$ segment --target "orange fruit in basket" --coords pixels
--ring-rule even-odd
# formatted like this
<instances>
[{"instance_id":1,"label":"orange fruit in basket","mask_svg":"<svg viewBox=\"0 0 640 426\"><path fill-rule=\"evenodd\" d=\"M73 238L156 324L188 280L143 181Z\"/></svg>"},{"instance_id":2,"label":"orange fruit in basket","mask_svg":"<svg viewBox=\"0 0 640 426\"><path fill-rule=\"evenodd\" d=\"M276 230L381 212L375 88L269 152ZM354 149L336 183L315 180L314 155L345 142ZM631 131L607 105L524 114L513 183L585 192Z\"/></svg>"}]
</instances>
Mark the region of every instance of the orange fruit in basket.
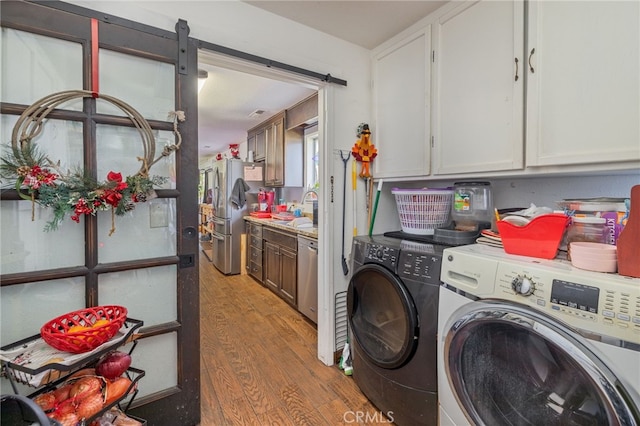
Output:
<instances>
[{"instance_id":1,"label":"orange fruit in basket","mask_svg":"<svg viewBox=\"0 0 640 426\"><path fill-rule=\"evenodd\" d=\"M94 328L101 327L110 323L111 322L107 319L99 319L91 326Z\"/></svg>"},{"instance_id":2,"label":"orange fruit in basket","mask_svg":"<svg viewBox=\"0 0 640 426\"><path fill-rule=\"evenodd\" d=\"M124 306L110 305L90 307L64 314L49 321L42 326L40 331L42 337L45 342L56 349L77 354L87 352L106 342L115 336L127 317L127 310ZM86 329L75 328L75 324ZM92 325L94 320L98 325ZM83 327L81 324L89 325ZM104 324L105 320L109 324Z\"/></svg>"},{"instance_id":3,"label":"orange fruit in basket","mask_svg":"<svg viewBox=\"0 0 640 426\"><path fill-rule=\"evenodd\" d=\"M67 330L67 333L75 333L85 331L89 328L84 326L78 325L74 325Z\"/></svg>"}]
</instances>

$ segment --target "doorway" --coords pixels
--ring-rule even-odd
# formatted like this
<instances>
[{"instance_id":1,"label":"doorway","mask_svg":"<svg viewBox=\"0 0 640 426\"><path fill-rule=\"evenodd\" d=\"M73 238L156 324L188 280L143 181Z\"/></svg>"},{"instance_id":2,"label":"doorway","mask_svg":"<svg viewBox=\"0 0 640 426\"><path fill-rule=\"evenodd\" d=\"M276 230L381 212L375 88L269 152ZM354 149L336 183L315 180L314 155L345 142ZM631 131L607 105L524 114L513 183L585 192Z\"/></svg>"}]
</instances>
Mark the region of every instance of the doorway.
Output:
<instances>
[{"instance_id":1,"label":"doorway","mask_svg":"<svg viewBox=\"0 0 640 426\"><path fill-rule=\"evenodd\" d=\"M325 182L327 164L323 164L323 158L328 158L327 146L324 140L326 125L325 106L332 95L332 86L321 81L224 55L201 48L198 55L198 68L207 70L209 78L199 96L198 104L199 110L199 136L200 140L199 159L199 166L202 171L210 167L208 157L212 161L216 154L227 149L230 141L225 141L212 151L207 152L205 146L209 145L208 136L203 131L209 118L206 116L207 106L202 104L207 102L207 85L216 83L215 74L216 69L223 69L226 78L251 79L263 80L261 84L266 84L281 88L286 87L290 94L289 99L280 100L280 105L268 113L275 114L293 105L314 92L318 92L318 122L314 132L317 136L317 161L313 176L316 182ZM333 365L335 339L333 313L333 288L319 288L318 304L319 317L318 322L318 358L327 365ZM318 238L320 247L318 263L322 265L329 265L325 261L324 246L330 247L332 243L324 238L322 231L324 225L320 212ZM300 188L283 188L284 197L290 196L300 201L309 183L306 179ZM255 85L256 100L245 108L245 115L256 110L263 109L256 96L263 87ZM331 274L328 268L319 268L317 281L327 283ZM246 142L247 131L252 127L248 125L236 136L239 143ZM241 147L240 157L245 160L248 154L245 147ZM318 191L320 198L318 207L319 211L323 211L322 191ZM255 126L268 118L266 111L263 117L255 120ZM227 110L224 114L231 114Z\"/></svg>"}]
</instances>

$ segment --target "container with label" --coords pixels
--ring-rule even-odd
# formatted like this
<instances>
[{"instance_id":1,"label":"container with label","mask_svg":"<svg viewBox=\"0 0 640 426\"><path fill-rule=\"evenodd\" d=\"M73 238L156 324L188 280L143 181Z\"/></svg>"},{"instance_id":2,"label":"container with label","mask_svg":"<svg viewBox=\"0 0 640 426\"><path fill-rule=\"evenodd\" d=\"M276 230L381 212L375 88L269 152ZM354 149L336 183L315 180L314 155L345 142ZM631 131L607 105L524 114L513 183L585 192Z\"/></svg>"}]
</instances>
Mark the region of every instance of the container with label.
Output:
<instances>
[{"instance_id":1,"label":"container with label","mask_svg":"<svg viewBox=\"0 0 640 426\"><path fill-rule=\"evenodd\" d=\"M570 244L573 242L580 242L609 243L609 230L606 224L606 218L590 217L573 217L570 225L567 230L566 237L568 253L568 258L571 259Z\"/></svg>"},{"instance_id":2,"label":"container with label","mask_svg":"<svg viewBox=\"0 0 640 426\"><path fill-rule=\"evenodd\" d=\"M454 197L452 209L452 218L456 225L456 229L465 229L473 227L481 228L490 228L494 215L494 209L490 182L456 182L454 185Z\"/></svg>"}]
</instances>

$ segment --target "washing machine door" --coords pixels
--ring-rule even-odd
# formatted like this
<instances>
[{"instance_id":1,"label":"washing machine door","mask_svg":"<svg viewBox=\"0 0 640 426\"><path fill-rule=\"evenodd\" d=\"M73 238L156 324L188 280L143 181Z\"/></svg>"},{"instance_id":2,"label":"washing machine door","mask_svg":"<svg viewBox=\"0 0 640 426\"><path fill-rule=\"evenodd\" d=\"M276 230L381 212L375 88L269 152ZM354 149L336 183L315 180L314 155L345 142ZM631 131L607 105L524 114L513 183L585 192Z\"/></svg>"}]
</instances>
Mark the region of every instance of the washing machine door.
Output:
<instances>
[{"instance_id":1,"label":"washing machine door","mask_svg":"<svg viewBox=\"0 0 640 426\"><path fill-rule=\"evenodd\" d=\"M458 403L472 424L493 426L502 425L640 425L638 410L628 390L606 365L582 342L582 338L566 326L543 314L521 305L499 301L482 300L460 307L450 319L444 329L444 351L445 370Z\"/></svg>"},{"instance_id":2,"label":"washing machine door","mask_svg":"<svg viewBox=\"0 0 640 426\"><path fill-rule=\"evenodd\" d=\"M362 355L372 363L380 367L390 369L398 368L408 361L415 351L418 341L418 317L415 305L411 296L399 277L394 274L384 267L376 264L365 264L355 271L350 281L347 294L348 317L352 335L362 350Z\"/></svg>"}]
</instances>

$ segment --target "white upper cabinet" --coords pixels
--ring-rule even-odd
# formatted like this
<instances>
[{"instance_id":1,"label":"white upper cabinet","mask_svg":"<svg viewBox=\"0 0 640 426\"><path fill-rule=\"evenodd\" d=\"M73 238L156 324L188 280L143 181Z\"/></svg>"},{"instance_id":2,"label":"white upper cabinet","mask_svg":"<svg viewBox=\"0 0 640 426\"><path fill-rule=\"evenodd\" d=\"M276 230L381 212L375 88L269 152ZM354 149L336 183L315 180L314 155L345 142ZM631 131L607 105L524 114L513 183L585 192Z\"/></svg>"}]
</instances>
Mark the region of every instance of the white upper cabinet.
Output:
<instances>
[{"instance_id":1,"label":"white upper cabinet","mask_svg":"<svg viewBox=\"0 0 640 426\"><path fill-rule=\"evenodd\" d=\"M429 25L422 30L409 36L380 52L373 55L373 106L375 121L372 125L372 142L378 150L379 156L373 161L373 175L377 178L395 178L418 177L430 174L430 72L431 30Z\"/></svg>"},{"instance_id":2,"label":"white upper cabinet","mask_svg":"<svg viewBox=\"0 0 640 426\"><path fill-rule=\"evenodd\" d=\"M524 6L522 1L480 1L464 3L439 18L434 28L434 174L453 174L517 170L523 168L523 152L524 60Z\"/></svg>"},{"instance_id":3,"label":"white upper cabinet","mask_svg":"<svg viewBox=\"0 0 640 426\"><path fill-rule=\"evenodd\" d=\"M578 2L538 1L529 3L529 42L527 54L532 69L528 69L527 108L527 166L539 166L602 163L640 160L640 1L582 1Z\"/></svg>"}]
</instances>

